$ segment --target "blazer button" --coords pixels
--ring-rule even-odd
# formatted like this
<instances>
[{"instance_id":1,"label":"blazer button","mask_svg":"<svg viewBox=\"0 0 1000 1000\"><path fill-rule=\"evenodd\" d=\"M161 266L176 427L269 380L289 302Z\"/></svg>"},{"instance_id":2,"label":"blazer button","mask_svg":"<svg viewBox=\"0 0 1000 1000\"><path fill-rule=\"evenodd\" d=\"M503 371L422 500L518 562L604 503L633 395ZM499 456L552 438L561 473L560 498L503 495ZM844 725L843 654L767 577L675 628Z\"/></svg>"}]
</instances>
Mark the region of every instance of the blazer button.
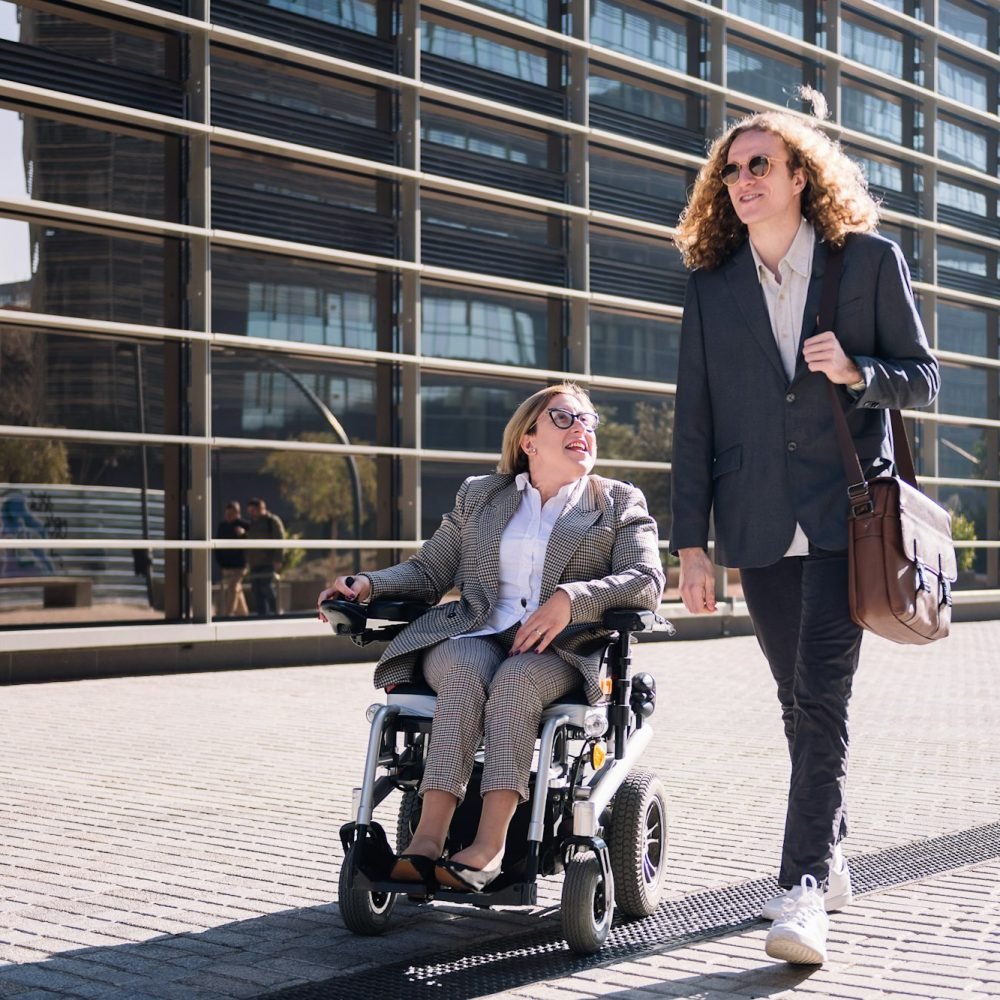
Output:
<instances>
[{"instance_id":1,"label":"blazer button","mask_svg":"<svg viewBox=\"0 0 1000 1000\"><path fill-rule=\"evenodd\" d=\"M785 397L785 401L788 403L793 403L796 399L796 394L793 392L788 392Z\"/></svg>"},{"instance_id":2,"label":"blazer button","mask_svg":"<svg viewBox=\"0 0 1000 1000\"><path fill-rule=\"evenodd\" d=\"M794 441L789 441L787 444L787 449L789 452L793 452L797 450L797 443Z\"/></svg>"}]
</instances>

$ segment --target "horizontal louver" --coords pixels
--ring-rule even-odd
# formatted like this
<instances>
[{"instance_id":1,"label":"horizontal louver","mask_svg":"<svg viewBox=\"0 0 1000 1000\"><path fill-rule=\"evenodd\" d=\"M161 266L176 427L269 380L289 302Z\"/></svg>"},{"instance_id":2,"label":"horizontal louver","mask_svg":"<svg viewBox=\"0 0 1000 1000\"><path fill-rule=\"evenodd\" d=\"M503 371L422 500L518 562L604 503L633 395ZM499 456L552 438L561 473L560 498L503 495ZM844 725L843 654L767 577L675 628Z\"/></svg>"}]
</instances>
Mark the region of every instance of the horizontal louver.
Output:
<instances>
[{"instance_id":1,"label":"horizontal louver","mask_svg":"<svg viewBox=\"0 0 1000 1000\"><path fill-rule=\"evenodd\" d=\"M217 24L380 68L390 70L395 67L395 47L394 42L280 9L259 0L211 0L211 20Z\"/></svg>"},{"instance_id":2,"label":"horizontal louver","mask_svg":"<svg viewBox=\"0 0 1000 1000\"><path fill-rule=\"evenodd\" d=\"M212 190L212 218L214 227L255 234L273 238L384 256L394 256L396 251L395 226L392 220L358 209L291 197L277 193L215 183Z\"/></svg>"},{"instance_id":3,"label":"horizontal louver","mask_svg":"<svg viewBox=\"0 0 1000 1000\"><path fill-rule=\"evenodd\" d=\"M89 98L179 117L184 114L184 100L180 85L162 78L24 44L0 40L0 76L30 85L64 91Z\"/></svg>"},{"instance_id":4,"label":"horizontal louver","mask_svg":"<svg viewBox=\"0 0 1000 1000\"><path fill-rule=\"evenodd\" d=\"M676 225L680 213L684 207L684 203L659 198L654 195L616 189L601 185L592 184L590 192L590 207L595 210L671 226Z\"/></svg>"},{"instance_id":5,"label":"horizontal louver","mask_svg":"<svg viewBox=\"0 0 1000 1000\"><path fill-rule=\"evenodd\" d=\"M480 272L559 286L564 285L566 276L565 257L562 250L544 247L516 240L489 236L485 234L463 232L450 226L437 226L433 222L423 225L421 240L423 263L440 266Z\"/></svg>"},{"instance_id":6,"label":"horizontal louver","mask_svg":"<svg viewBox=\"0 0 1000 1000\"><path fill-rule=\"evenodd\" d=\"M440 145L424 142L421 151L422 169L427 172L559 201L564 200L564 183L562 175L546 170Z\"/></svg>"},{"instance_id":7,"label":"horizontal louver","mask_svg":"<svg viewBox=\"0 0 1000 1000\"><path fill-rule=\"evenodd\" d=\"M937 210L937 218L939 222L981 234L1000 238L1000 221L996 218L988 218L951 207L939 204Z\"/></svg>"},{"instance_id":8,"label":"horizontal louver","mask_svg":"<svg viewBox=\"0 0 1000 1000\"><path fill-rule=\"evenodd\" d=\"M557 118L563 118L565 113L565 97L561 92L539 85L516 79L510 76L485 70L425 52L421 59L421 77L428 82L470 93L492 100L508 103Z\"/></svg>"},{"instance_id":9,"label":"horizontal louver","mask_svg":"<svg viewBox=\"0 0 1000 1000\"><path fill-rule=\"evenodd\" d=\"M706 150L706 140L701 132L687 129L616 108L602 106L592 100L590 107L590 123L592 127L626 135L702 156Z\"/></svg>"},{"instance_id":10,"label":"horizontal louver","mask_svg":"<svg viewBox=\"0 0 1000 1000\"><path fill-rule=\"evenodd\" d=\"M995 298L998 290L998 283L996 279L991 277L972 274L961 270L938 266L938 282L940 286ZM918 278L918 274L914 272L913 277Z\"/></svg>"},{"instance_id":11,"label":"horizontal louver","mask_svg":"<svg viewBox=\"0 0 1000 1000\"><path fill-rule=\"evenodd\" d=\"M213 90L212 101L212 121L215 125L286 140L311 147L336 151L358 157L392 163L396 162L394 136L390 133L325 116L317 115L246 98L242 96Z\"/></svg>"},{"instance_id":12,"label":"horizontal louver","mask_svg":"<svg viewBox=\"0 0 1000 1000\"><path fill-rule=\"evenodd\" d=\"M591 291L601 293L677 305L683 304L687 275L682 272L672 272L659 268L641 265L633 262L597 257L592 254L591 258L590 279Z\"/></svg>"}]
</instances>

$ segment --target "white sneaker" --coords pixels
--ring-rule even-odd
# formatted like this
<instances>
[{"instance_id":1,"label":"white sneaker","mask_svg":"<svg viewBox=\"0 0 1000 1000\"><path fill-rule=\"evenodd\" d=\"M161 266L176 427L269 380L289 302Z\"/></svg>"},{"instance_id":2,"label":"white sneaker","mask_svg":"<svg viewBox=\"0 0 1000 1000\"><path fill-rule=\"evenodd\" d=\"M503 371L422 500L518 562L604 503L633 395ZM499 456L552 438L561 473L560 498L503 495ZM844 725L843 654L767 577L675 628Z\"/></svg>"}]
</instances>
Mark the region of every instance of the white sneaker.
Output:
<instances>
[{"instance_id":1,"label":"white sneaker","mask_svg":"<svg viewBox=\"0 0 1000 1000\"><path fill-rule=\"evenodd\" d=\"M811 875L803 875L797 897L786 899L781 915L775 920L766 938L765 951L768 956L794 964L822 964L827 960L826 941L829 923L822 896L818 889L816 881Z\"/></svg>"},{"instance_id":2,"label":"white sneaker","mask_svg":"<svg viewBox=\"0 0 1000 1000\"><path fill-rule=\"evenodd\" d=\"M836 912L844 908L852 901L853 895L851 877L848 864L838 844L833 850L827 887L823 893L824 906L827 913ZM784 903L788 899L795 899L802 891L799 885L784 893L770 899L764 905L761 913L762 919L775 920L781 915Z\"/></svg>"}]
</instances>

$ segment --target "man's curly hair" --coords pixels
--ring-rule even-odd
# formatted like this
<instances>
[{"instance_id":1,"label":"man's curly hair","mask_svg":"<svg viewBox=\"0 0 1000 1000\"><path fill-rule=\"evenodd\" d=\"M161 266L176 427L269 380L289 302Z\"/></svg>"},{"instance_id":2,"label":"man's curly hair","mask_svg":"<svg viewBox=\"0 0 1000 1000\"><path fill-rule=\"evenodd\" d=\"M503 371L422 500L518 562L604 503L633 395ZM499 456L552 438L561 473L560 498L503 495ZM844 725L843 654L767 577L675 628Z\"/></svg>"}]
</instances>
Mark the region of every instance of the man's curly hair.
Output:
<instances>
[{"instance_id":1,"label":"man's curly hair","mask_svg":"<svg viewBox=\"0 0 1000 1000\"><path fill-rule=\"evenodd\" d=\"M777 136L784 142L789 154L787 168L790 172L802 168L806 181L802 194L802 214L814 227L819 238L835 246L842 246L849 232L873 232L878 226L879 208L869 192L861 167L844 153L839 144L806 119L784 112L764 112L750 115L734 125L714 142L694 184L688 203L679 220L675 240L687 268L712 270L722 264L747 239L747 227L738 218L720 174L735 138L748 131L763 131Z\"/></svg>"}]
</instances>

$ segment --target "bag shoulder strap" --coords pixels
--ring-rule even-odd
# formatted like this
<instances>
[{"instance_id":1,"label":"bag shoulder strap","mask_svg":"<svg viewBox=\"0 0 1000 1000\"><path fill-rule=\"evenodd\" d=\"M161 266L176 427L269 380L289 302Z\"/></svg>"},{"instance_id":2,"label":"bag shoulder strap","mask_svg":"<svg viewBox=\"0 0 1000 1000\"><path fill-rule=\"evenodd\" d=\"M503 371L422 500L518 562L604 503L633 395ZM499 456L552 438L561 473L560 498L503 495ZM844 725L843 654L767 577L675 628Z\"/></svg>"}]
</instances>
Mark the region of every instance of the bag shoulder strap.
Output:
<instances>
[{"instance_id":1,"label":"bag shoulder strap","mask_svg":"<svg viewBox=\"0 0 1000 1000\"><path fill-rule=\"evenodd\" d=\"M833 413L835 430L848 484L848 494L853 509L857 501L862 506L869 500L867 484L834 384L827 379L827 385ZM843 262L843 248L831 248L828 252L819 308L819 330L833 330ZM900 412L895 409L889 411L892 436L894 464L899 477L915 488L917 487L911 451Z\"/></svg>"}]
</instances>

